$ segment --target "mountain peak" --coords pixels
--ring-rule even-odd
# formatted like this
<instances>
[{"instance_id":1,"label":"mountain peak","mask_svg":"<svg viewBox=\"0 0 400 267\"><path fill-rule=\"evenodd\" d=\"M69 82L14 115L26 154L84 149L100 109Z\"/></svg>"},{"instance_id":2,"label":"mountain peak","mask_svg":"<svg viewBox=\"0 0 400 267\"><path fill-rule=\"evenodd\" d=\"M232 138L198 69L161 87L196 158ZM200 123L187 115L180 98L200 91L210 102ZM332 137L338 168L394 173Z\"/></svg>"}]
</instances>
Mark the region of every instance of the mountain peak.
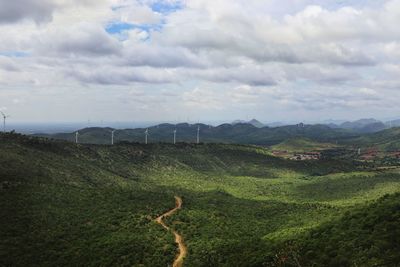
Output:
<instances>
[{"instance_id":1,"label":"mountain peak","mask_svg":"<svg viewBox=\"0 0 400 267\"><path fill-rule=\"evenodd\" d=\"M265 126L265 125L256 119L253 118L253 119L249 121L241 120L236 120L231 123L232 125L241 124L250 124L258 128L261 128Z\"/></svg>"}]
</instances>

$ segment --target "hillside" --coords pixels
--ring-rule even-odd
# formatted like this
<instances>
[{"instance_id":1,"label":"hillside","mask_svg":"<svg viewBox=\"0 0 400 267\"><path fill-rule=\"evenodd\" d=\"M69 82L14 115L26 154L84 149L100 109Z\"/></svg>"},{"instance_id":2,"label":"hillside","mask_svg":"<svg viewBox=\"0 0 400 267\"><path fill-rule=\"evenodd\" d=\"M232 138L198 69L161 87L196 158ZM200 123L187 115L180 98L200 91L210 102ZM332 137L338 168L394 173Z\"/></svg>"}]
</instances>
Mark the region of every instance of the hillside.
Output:
<instances>
[{"instance_id":1,"label":"hillside","mask_svg":"<svg viewBox=\"0 0 400 267\"><path fill-rule=\"evenodd\" d=\"M190 124L184 123L176 125L166 124L161 124L149 128L149 135L148 140L152 143L164 142L173 143L173 131L177 129L177 142L196 142L197 128L200 127L200 141L208 143L234 143L243 144L274 145L280 143L290 138L306 138L321 142L335 142L338 140L357 137L360 136L347 130L339 129L333 129L324 125L294 125L271 128L267 127L259 128L247 123L227 124L223 124L216 127L203 124ZM79 130L79 140L81 143L102 144L110 144L112 128L100 128L96 127ZM115 141L144 142L144 133L146 129L140 128L135 129L115 130ZM52 135L40 134L36 135L46 137L71 141L75 141L75 133L61 133Z\"/></svg>"},{"instance_id":2,"label":"hillside","mask_svg":"<svg viewBox=\"0 0 400 267\"><path fill-rule=\"evenodd\" d=\"M376 202L355 210L347 212L340 218L327 223L313 230L303 238L298 240L296 245L298 249L299 261L305 266L397 266L400 261L400 225L400 194L390 195L380 199ZM288 256L293 257L293 254Z\"/></svg>"},{"instance_id":3,"label":"hillside","mask_svg":"<svg viewBox=\"0 0 400 267\"><path fill-rule=\"evenodd\" d=\"M398 169L374 170L368 164L362 166L350 161L336 161L328 160L296 162L273 157L268 150L256 146L220 144L139 144L121 143L113 146L105 145L76 145L70 142L49 140L12 134L0 134L0 237L0 266L167 266L172 263L177 252L173 236L155 222L156 218L175 206L174 195L183 199L182 210L165 219L165 223L183 236L188 249L183 266L283 266L276 263L274 257L288 241L302 242L304 236L324 228L327 223L376 201L386 194L400 193L400 175ZM381 252L385 247L386 236L378 237L374 231L384 231L385 224L376 224L373 232L369 227L363 233L363 238L376 240L375 245ZM347 251L360 261L370 252L346 247ZM386 257L398 258L398 251L390 251L385 254L376 254L376 259L381 262ZM324 238L335 238L336 233L327 233ZM353 242L356 237L349 235L345 242ZM382 201L380 207L390 204Z\"/></svg>"},{"instance_id":4,"label":"hillside","mask_svg":"<svg viewBox=\"0 0 400 267\"><path fill-rule=\"evenodd\" d=\"M288 139L278 144L271 147L271 149L276 150L284 151L299 152L312 151L316 151L334 148L336 146L333 144L318 142L316 142L306 138L291 138L293 139Z\"/></svg>"},{"instance_id":5,"label":"hillside","mask_svg":"<svg viewBox=\"0 0 400 267\"><path fill-rule=\"evenodd\" d=\"M360 146L365 147L372 147L377 148L384 151L400 151L400 128L391 128L379 132L365 135L352 139L348 140L349 143Z\"/></svg>"}]
</instances>

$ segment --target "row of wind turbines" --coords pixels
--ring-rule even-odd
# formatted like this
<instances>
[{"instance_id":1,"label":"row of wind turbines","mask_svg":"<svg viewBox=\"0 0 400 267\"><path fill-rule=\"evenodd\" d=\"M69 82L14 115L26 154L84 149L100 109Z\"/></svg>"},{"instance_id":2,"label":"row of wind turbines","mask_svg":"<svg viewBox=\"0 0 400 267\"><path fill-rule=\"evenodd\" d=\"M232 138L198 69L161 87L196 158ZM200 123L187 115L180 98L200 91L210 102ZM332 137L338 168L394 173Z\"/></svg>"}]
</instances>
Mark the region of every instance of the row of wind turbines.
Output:
<instances>
[{"instance_id":1,"label":"row of wind turbines","mask_svg":"<svg viewBox=\"0 0 400 267\"><path fill-rule=\"evenodd\" d=\"M145 135L144 140L146 145L147 144L148 144L149 129L147 128L144 133ZM196 143L199 144L200 142L200 126L198 126L197 130ZM177 136L177 129L174 129L173 134L173 144L176 144ZM114 134L116 130L115 129L111 131L111 145L114 145ZM75 143L78 144L79 142L79 131L76 131L75 134Z\"/></svg>"}]
</instances>

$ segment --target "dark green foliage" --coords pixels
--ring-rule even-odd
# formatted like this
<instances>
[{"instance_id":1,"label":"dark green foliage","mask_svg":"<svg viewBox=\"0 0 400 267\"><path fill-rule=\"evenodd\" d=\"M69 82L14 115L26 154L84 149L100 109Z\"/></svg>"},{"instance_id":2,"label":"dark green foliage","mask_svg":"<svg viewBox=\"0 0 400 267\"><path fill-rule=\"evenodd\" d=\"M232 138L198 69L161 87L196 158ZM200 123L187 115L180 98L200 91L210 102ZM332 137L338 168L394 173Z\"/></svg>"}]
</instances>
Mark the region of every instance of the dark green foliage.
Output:
<instances>
[{"instance_id":1,"label":"dark green foliage","mask_svg":"<svg viewBox=\"0 0 400 267\"><path fill-rule=\"evenodd\" d=\"M352 138L343 143L345 144L354 145L363 148L367 148L371 147L380 149L384 151L400 151L400 128L391 128L385 130L370 134L363 135L357 138Z\"/></svg>"},{"instance_id":2,"label":"dark green foliage","mask_svg":"<svg viewBox=\"0 0 400 267\"><path fill-rule=\"evenodd\" d=\"M222 191L216 191L208 193L186 195L184 202L186 208L169 221L171 225L175 220L180 222L174 227L186 237L189 250L186 266L262 266L267 263L266 257L272 252L268 240L263 236L278 231L283 231L287 228L301 225L311 217L318 218L322 220L328 218L333 210L323 205L294 204L272 201L258 201L238 199Z\"/></svg>"},{"instance_id":3,"label":"dark green foliage","mask_svg":"<svg viewBox=\"0 0 400 267\"><path fill-rule=\"evenodd\" d=\"M175 252L173 237L153 222L154 217L174 204L169 194L160 188L142 189L134 182L137 176L125 181L130 175L129 168L117 169L110 156L100 147L94 149L66 143L44 141L12 135L2 139L0 146L0 241L0 266L109 266L113 265L124 266L140 265L151 266L165 266L173 260ZM140 152L130 153L128 147L122 156L134 160L142 157Z\"/></svg>"},{"instance_id":4,"label":"dark green foliage","mask_svg":"<svg viewBox=\"0 0 400 267\"><path fill-rule=\"evenodd\" d=\"M376 202L365 207L346 212L341 218L327 223L316 229L311 231L308 235L298 241L300 260L304 266L399 266L400 262L400 194L394 194L396 195L386 196Z\"/></svg>"},{"instance_id":5,"label":"dark green foliage","mask_svg":"<svg viewBox=\"0 0 400 267\"><path fill-rule=\"evenodd\" d=\"M357 137L352 131L340 129L333 129L324 125L307 125L301 126L295 125L272 128L266 127L258 128L250 124L245 124L241 123L233 125L229 124L224 124L214 127L202 124L192 124L183 123L177 125L165 124L149 127L149 142L152 143L164 142L173 143L173 131L177 129L177 142L183 142L196 143L197 128L200 126L200 136L202 142L211 143L229 143L244 144L273 145L278 144L288 139L301 138L308 138L318 142L333 142L344 138ZM100 144L109 144L111 140L111 129L94 127L80 130L79 140L83 143ZM115 141L144 142L144 133L146 129L139 128L137 129L131 129L117 130L115 133ZM75 141L75 133L61 133L53 135L39 134L37 135L42 136L71 141Z\"/></svg>"},{"instance_id":6,"label":"dark green foliage","mask_svg":"<svg viewBox=\"0 0 400 267\"><path fill-rule=\"evenodd\" d=\"M321 179L315 183L304 185L297 187L297 193L300 198L320 201L333 200L338 200L351 197L360 193L361 192L367 192L382 184L390 182L400 182L400 177L398 174L388 173L381 174L377 173L376 175L367 176L363 175L363 176L358 175L348 176L341 178L329 178ZM319 193L324 191L324 194Z\"/></svg>"},{"instance_id":7,"label":"dark green foliage","mask_svg":"<svg viewBox=\"0 0 400 267\"><path fill-rule=\"evenodd\" d=\"M183 197L183 209L167 219L166 223L182 234L189 250L184 266L299 266L356 266L393 266L399 259L398 221L399 195L386 197L375 203L383 194L400 192L399 175L397 169L372 171L369 165L355 165L355 161L326 158L320 161L291 161L271 156L267 150L256 146L202 143L198 145L186 143L170 144L157 143L146 145L138 143L122 143L115 145L77 145L70 142L49 140L12 134L0 135L0 266L167 266L172 263L176 252L173 236L153 221L156 216L174 207L174 194Z\"/></svg>"}]
</instances>

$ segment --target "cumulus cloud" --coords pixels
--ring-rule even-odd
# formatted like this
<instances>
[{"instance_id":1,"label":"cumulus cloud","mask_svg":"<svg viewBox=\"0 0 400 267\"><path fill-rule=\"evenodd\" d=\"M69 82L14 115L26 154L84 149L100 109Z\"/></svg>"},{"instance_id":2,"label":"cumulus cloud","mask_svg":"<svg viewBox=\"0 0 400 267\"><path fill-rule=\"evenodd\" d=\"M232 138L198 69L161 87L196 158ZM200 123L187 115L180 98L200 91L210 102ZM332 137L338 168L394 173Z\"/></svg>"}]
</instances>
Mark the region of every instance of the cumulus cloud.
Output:
<instances>
[{"instance_id":1,"label":"cumulus cloud","mask_svg":"<svg viewBox=\"0 0 400 267\"><path fill-rule=\"evenodd\" d=\"M236 67L234 66L230 68L219 67L215 68L209 68L205 70L197 70L187 72L195 79L202 79L213 82L220 83L235 83L246 84L254 86L271 86L277 84L276 80L279 79L279 73L277 72L273 73L277 76L273 77L273 75L266 70L258 66L250 65L242 65L244 66Z\"/></svg>"},{"instance_id":2,"label":"cumulus cloud","mask_svg":"<svg viewBox=\"0 0 400 267\"><path fill-rule=\"evenodd\" d=\"M175 76L172 71L168 70L158 70L151 68L147 67L143 67L131 69L123 68L116 69L107 67L100 67L91 70L83 69L69 70L66 74L67 76L75 79L84 84L114 85L128 85L132 83L162 84L176 82L177 80Z\"/></svg>"},{"instance_id":3,"label":"cumulus cloud","mask_svg":"<svg viewBox=\"0 0 400 267\"><path fill-rule=\"evenodd\" d=\"M157 12L153 11L150 6L141 4L141 3L133 1L128 1L119 1L111 7L115 10L115 18L118 18L122 22L136 24L155 24L160 23L161 19L162 19L162 15Z\"/></svg>"},{"instance_id":4,"label":"cumulus cloud","mask_svg":"<svg viewBox=\"0 0 400 267\"><path fill-rule=\"evenodd\" d=\"M198 87L190 91L185 92L182 96L182 98L184 105L190 107L194 108L207 109L220 110L224 108L225 108L224 102L222 97L216 92L212 90Z\"/></svg>"},{"instance_id":5,"label":"cumulus cloud","mask_svg":"<svg viewBox=\"0 0 400 267\"><path fill-rule=\"evenodd\" d=\"M162 68L176 68L180 67L197 68L203 68L207 66L207 62L199 56L193 53L187 49L178 47L163 47L154 45L150 46L146 44L134 43L136 44L127 44L124 54L123 59L124 64L131 66L148 66Z\"/></svg>"},{"instance_id":6,"label":"cumulus cloud","mask_svg":"<svg viewBox=\"0 0 400 267\"><path fill-rule=\"evenodd\" d=\"M318 88L312 87L307 90L299 90L294 93L290 90L282 89L276 90L270 96L281 104L291 108L309 110L313 111L317 110L324 111L334 111L338 109L351 108L359 108L363 106L368 105L376 107L384 103L379 95L373 93L374 91L368 88L361 88L353 89L344 87L340 88L330 87L326 87Z\"/></svg>"},{"instance_id":7,"label":"cumulus cloud","mask_svg":"<svg viewBox=\"0 0 400 267\"><path fill-rule=\"evenodd\" d=\"M1 70L9 72L15 72L20 70L17 63L13 60L5 56L0 56L0 70Z\"/></svg>"},{"instance_id":8,"label":"cumulus cloud","mask_svg":"<svg viewBox=\"0 0 400 267\"><path fill-rule=\"evenodd\" d=\"M268 92L269 91L264 89L258 88L254 88L248 85L240 85L240 86L233 88L229 94L229 95L233 102L240 105L245 105L250 104L252 105L259 101L262 96Z\"/></svg>"},{"instance_id":9,"label":"cumulus cloud","mask_svg":"<svg viewBox=\"0 0 400 267\"><path fill-rule=\"evenodd\" d=\"M121 44L114 38L106 33L106 31L101 26L87 23L82 23L60 30L53 29L47 32L45 38L38 38L35 45L36 51L40 54L46 56L50 54L61 57L74 56L98 56L116 54L120 53Z\"/></svg>"},{"instance_id":10,"label":"cumulus cloud","mask_svg":"<svg viewBox=\"0 0 400 267\"><path fill-rule=\"evenodd\" d=\"M170 98L186 107L220 110L232 109L240 104L264 109L263 103L275 103L275 108L288 109L293 107L306 110L326 110L326 107L361 108L367 104L382 107L392 101L381 94L399 90L398 76L400 72L400 32L398 28L400 21L400 0L373 0L347 2L306 0L270 0L266 1L252 0L68 0L0 0L0 83L9 88L33 87L46 87L46 93L68 86L84 91L99 87L114 90L125 88L127 99L133 99L138 90L133 93L131 86L140 86L140 92L146 92L141 101L155 104L162 97ZM24 99L21 95L16 96L7 92L3 96L12 99ZM124 98L121 90L120 99Z\"/></svg>"},{"instance_id":11,"label":"cumulus cloud","mask_svg":"<svg viewBox=\"0 0 400 267\"><path fill-rule=\"evenodd\" d=\"M51 20L53 12L56 6L54 2L49 0L15 0L11 1L7 0L0 0L0 23L14 23L21 20L26 20L30 19L38 23L47 21Z\"/></svg>"},{"instance_id":12,"label":"cumulus cloud","mask_svg":"<svg viewBox=\"0 0 400 267\"><path fill-rule=\"evenodd\" d=\"M36 23L46 23L50 22L53 18L54 14L57 10L61 10L67 8L75 8L78 6L83 6L87 8L91 8L95 5L100 5L104 4L106 0L37 0L15 0L11 1L7 0L0 0L0 24L4 23L5 24L16 23L22 21L33 21Z\"/></svg>"}]
</instances>

